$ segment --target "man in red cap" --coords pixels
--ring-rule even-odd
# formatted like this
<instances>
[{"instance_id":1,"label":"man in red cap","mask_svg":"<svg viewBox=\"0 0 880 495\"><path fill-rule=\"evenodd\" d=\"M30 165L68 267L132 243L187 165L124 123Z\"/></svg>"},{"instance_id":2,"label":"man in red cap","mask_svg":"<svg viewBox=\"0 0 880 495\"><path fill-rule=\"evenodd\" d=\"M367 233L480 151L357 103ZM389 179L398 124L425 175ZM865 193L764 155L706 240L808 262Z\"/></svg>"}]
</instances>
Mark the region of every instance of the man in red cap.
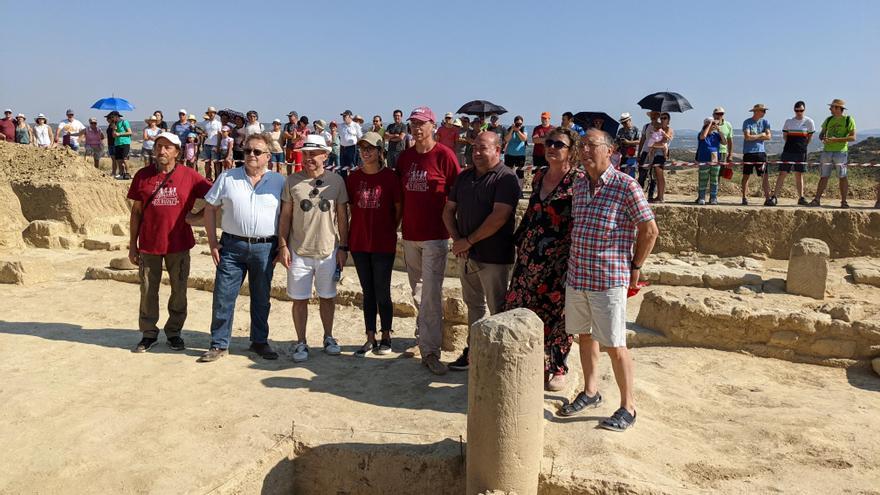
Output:
<instances>
[{"instance_id":1,"label":"man in red cap","mask_svg":"<svg viewBox=\"0 0 880 495\"><path fill-rule=\"evenodd\" d=\"M447 367L440 362L442 335L442 287L449 248L449 234L443 223L442 216L449 191L460 170L454 151L434 141L435 115L429 107L421 106L412 110L409 120L414 146L405 150L400 154L397 164L403 187L403 208L402 229L405 261L413 296L419 308L417 320L417 338L423 364L434 374L441 375L446 373Z\"/></svg>"},{"instance_id":2,"label":"man in red cap","mask_svg":"<svg viewBox=\"0 0 880 495\"><path fill-rule=\"evenodd\" d=\"M536 168L546 167L548 164L545 158L544 137L555 128L550 124L551 114L545 111L540 114L541 125L534 128L532 134L533 144L533 166Z\"/></svg>"},{"instance_id":3,"label":"man in red cap","mask_svg":"<svg viewBox=\"0 0 880 495\"><path fill-rule=\"evenodd\" d=\"M182 350L186 347L180 335L187 315L187 282L190 265L190 250L195 244L192 229L185 219L197 198L203 198L211 187L211 183L195 170L185 166L176 166L182 143L174 133L164 132L156 137L154 147L154 165L142 168L135 174L127 196L133 201L130 217L130 237L129 260L139 267L140 290L139 328L144 336L132 351L138 353L145 352L155 345L158 339L159 302L158 295L164 265L169 273L171 292L168 307L169 317L164 327L169 346L174 350Z\"/></svg>"}]
</instances>

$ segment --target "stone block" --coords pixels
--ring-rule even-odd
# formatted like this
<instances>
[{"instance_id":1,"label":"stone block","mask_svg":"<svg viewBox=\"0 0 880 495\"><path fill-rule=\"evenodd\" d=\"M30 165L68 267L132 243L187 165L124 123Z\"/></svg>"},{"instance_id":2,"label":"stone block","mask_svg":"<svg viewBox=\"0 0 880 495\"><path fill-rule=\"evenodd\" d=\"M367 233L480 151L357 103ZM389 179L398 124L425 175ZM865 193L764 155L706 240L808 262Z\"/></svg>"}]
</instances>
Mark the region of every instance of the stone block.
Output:
<instances>
[{"instance_id":1,"label":"stone block","mask_svg":"<svg viewBox=\"0 0 880 495\"><path fill-rule=\"evenodd\" d=\"M875 373L879 374L880 376L880 357L872 359L872 367Z\"/></svg>"},{"instance_id":2,"label":"stone block","mask_svg":"<svg viewBox=\"0 0 880 495\"><path fill-rule=\"evenodd\" d=\"M30 222L22 233L25 243L31 247L55 249L61 248L66 249L71 248L69 238L71 235L71 230L67 224L61 221L45 220L35 220Z\"/></svg>"},{"instance_id":3,"label":"stone block","mask_svg":"<svg viewBox=\"0 0 880 495\"><path fill-rule=\"evenodd\" d=\"M22 285L27 285L42 282L53 279L55 274L54 268L50 263L17 259L0 261L0 283Z\"/></svg>"},{"instance_id":4,"label":"stone block","mask_svg":"<svg viewBox=\"0 0 880 495\"><path fill-rule=\"evenodd\" d=\"M109 264L110 268L118 270L134 270L139 269L137 265L132 264L128 257L119 257L111 259Z\"/></svg>"},{"instance_id":5,"label":"stone block","mask_svg":"<svg viewBox=\"0 0 880 495\"><path fill-rule=\"evenodd\" d=\"M791 294L801 295L818 299L824 299L827 281L829 249L827 244L823 241L818 239L802 238L794 243L791 248L789 259L786 283L786 291Z\"/></svg>"},{"instance_id":6,"label":"stone block","mask_svg":"<svg viewBox=\"0 0 880 495\"><path fill-rule=\"evenodd\" d=\"M469 329L468 325L456 324L444 324L443 331L443 338L441 347L442 351L459 353L467 346L467 342Z\"/></svg>"}]
</instances>

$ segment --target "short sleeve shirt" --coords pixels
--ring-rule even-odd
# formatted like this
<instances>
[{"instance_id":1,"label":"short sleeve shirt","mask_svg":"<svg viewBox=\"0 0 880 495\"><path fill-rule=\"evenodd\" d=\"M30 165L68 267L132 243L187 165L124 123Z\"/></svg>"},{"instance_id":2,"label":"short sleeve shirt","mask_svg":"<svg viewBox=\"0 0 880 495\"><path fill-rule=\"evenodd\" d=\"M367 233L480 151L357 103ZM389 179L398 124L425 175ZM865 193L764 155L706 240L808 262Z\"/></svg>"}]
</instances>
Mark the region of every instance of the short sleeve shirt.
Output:
<instances>
[{"instance_id":1,"label":"short sleeve shirt","mask_svg":"<svg viewBox=\"0 0 880 495\"><path fill-rule=\"evenodd\" d=\"M721 123L718 129L721 139L718 152L725 155L728 151L727 145L728 139L732 139L733 135L733 128L731 124L726 120Z\"/></svg>"},{"instance_id":2,"label":"short sleeve shirt","mask_svg":"<svg viewBox=\"0 0 880 495\"><path fill-rule=\"evenodd\" d=\"M368 174L358 169L348 175L346 183L351 213L348 244L351 252L384 253L395 253L397 242L396 204L402 202L402 191L399 179L391 169L382 168L377 174Z\"/></svg>"},{"instance_id":3,"label":"short sleeve shirt","mask_svg":"<svg viewBox=\"0 0 880 495\"><path fill-rule=\"evenodd\" d=\"M78 141L78 137L79 133L86 129L85 127L79 120L75 119L72 122L67 120L62 121L59 125L59 127L62 131L62 136L69 135L71 145L77 145Z\"/></svg>"},{"instance_id":4,"label":"short sleeve shirt","mask_svg":"<svg viewBox=\"0 0 880 495\"><path fill-rule=\"evenodd\" d=\"M456 225L460 235L467 236L475 232L492 212L496 203L508 204L515 210L521 196L521 191L517 177L512 169L499 163L481 176L477 176L476 167L470 167L459 175L449 193L449 200L456 203ZM493 264L510 264L514 262L515 248L513 241L513 235L515 228L515 216L512 211L505 224L494 234L475 243L470 250L469 257L476 261Z\"/></svg>"},{"instance_id":5,"label":"short sleeve shirt","mask_svg":"<svg viewBox=\"0 0 880 495\"><path fill-rule=\"evenodd\" d=\"M348 197L344 181L341 176L331 171L325 171L323 175L313 179L304 172L298 172L287 177L282 194L282 201L291 203L292 211L288 244L295 253L302 257L323 259L333 254L339 239L336 205L348 204Z\"/></svg>"},{"instance_id":6,"label":"short sleeve shirt","mask_svg":"<svg viewBox=\"0 0 880 495\"><path fill-rule=\"evenodd\" d=\"M532 134L533 140L536 138L542 138L549 134L554 128L551 124L545 127L541 125L534 127ZM535 143L533 149L533 156L545 156L545 145L542 143Z\"/></svg>"},{"instance_id":7,"label":"short sleeve shirt","mask_svg":"<svg viewBox=\"0 0 880 495\"><path fill-rule=\"evenodd\" d=\"M748 134L757 135L761 134L770 129L770 123L765 119L761 119L757 121L752 118L744 120L742 129L744 136L748 130ZM743 153L765 153L765 141L752 141L744 140L743 145Z\"/></svg>"},{"instance_id":8,"label":"short sleeve shirt","mask_svg":"<svg viewBox=\"0 0 880 495\"><path fill-rule=\"evenodd\" d=\"M185 144L187 136L192 130L192 126L188 122L184 123L177 121L171 127L171 132L176 135L177 135L181 142Z\"/></svg>"},{"instance_id":9,"label":"short sleeve shirt","mask_svg":"<svg viewBox=\"0 0 880 495\"><path fill-rule=\"evenodd\" d=\"M185 222L185 215L192 210L195 200L203 197L211 188L211 184L200 174L191 168L179 165L170 174L170 178L166 181L167 174L152 166L141 168L134 176L127 195L129 199L143 203L143 211L138 236L138 248L141 253L160 255L179 252L191 249L195 243L191 226ZM156 192L149 204L145 202ZM156 190L165 181L161 189Z\"/></svg>"},{"instance_id":10,"label":"short sleeve shirt","mask_svg":"<svg viewBox=\"0 0 880 495\"><path fill-rule=\"evenodd\" d=\"M218 143L218 139L222 126L221 121L216 118L212 120L206 120L202 122L202 127L205 132L205 139L204 144L207 146L216 146Z\"/></svg>"},{"instance_id":11,"label":"short sleeve shirt","mask_svg":"<svg viewBox=\"0 0 880 495\"><path fill-rule=\"evenodd\" d=\"M526 152L527 145L527 141L523 141L520 137L518 133L515 131L511 133L511 138L507 146L505 153L511 156L525 156Z\"/></svg>"},{"instance_id":12,"label":"short sleeve shirt","mask_svg":"<svg viewBox=\"0 0 880 495\"><path fill-rule=\"evenodd\" d=\"M415 147L405 149L398 158L397 167L403 190L403 212L402 229L403 239L413 241L422 241L448 239L449 235L442 221L442 214L449 191L460 171L456 156L451 149L437 142L432 149L425 153L418 153Z\"/></svg>"},{"instance_id":13,"label":"short sleeve shirt","mask_svg":"<svg viewBox=\"0 0 880 495\"><path fill-rule=\"evenodd\" d=\"M395 134L406 134L406 127L404 123L390 123L386 128L386 133ZM401 139L400 141L388 141L388 152L400 152L404 150L405 144L405 140Z\"/></svg>"},{"instance_id":14,"label":"short sleeve shirt","mask_svg":"<svg viewBox=\"0 0 880 495\"><path fill-rule=\"evenodd\" d=\"M284 176L272 171L266 171L256 186L252 185L244 167L239 167L224 171L215 181L211 189L205 196L205 201L214 206L220 206L222 210L221 227L223 231L234 235L252 238L277 236L278 231L278 220L281 204L281 196L285 181Z\"/></svg>"},{"instance_id":15,"label":"short sleeve shirt","mask_svg":"<svg viewBox=\"0 0 880 495\"><path fill-rule=\"evenodd\" d=\"M131 128L130 123L126 120L119 120L116 124L116 132L117 134L114 140L114 146L131 145L131 135L124 136L120 136L119 134L125 132L130 132Z\"/></svg>"},{"instance_id":16,"label":"short sleeve shirt","mask_svg":"<svg viewBox=\"0 0 880 495\"><path fill-rule=\"evenodd\" d=\"M638 128L634 126L627 127L621 126L617 133L617 138L618 148L622 156L633 157L636 155L637 145L625 146L623 143L624 140L629 141L638 141L640 136Z\"/></svg>"},{"instance_id":17,"label":"short sleeve shirt","mask_svg":"<svg viewBox=\"0 0 880 495\"><path fill-rule=\"evenodd\" d=\"M575 182L573 189L573 224L572 239L566 283L577 291L605 291L615 287L628 285L630 278L630 268L636 236L637 224L654 220L654 215L639 184L627 174L609 167L600 177L592 194L589 175Z\"/></svg>"},{"instance_id":18,"label":"short sleeve shirt","mask_svg":"<svg viewBox=\"0 0 880 495\"><path fill-rule=\"evenodd\" d=\"M855 120L850 116L842 116L838 117L830 117L822 124L822 129L826 137L841 138L848 136L856 130ZM824 151L833 152L848 152L848 143L844 142L824 143Z\"/></svg>"}]
</instances>

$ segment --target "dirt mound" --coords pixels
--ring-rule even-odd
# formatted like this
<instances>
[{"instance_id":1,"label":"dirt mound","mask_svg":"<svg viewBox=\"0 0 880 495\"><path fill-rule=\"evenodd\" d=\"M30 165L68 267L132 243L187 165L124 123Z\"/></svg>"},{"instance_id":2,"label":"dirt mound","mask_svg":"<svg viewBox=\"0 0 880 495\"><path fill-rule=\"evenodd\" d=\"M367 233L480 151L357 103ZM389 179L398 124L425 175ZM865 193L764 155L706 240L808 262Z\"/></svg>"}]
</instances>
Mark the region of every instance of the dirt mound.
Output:
<instances>
[{"instance_id":1,"label":"dirt mound","mask_svg":"<svg viewBox=\"0 0 880 495\"><path fill-rule=\"evenodd\" d=\"M55 220L68 224L75 233L102 233L112 223L128 215L129 208L126 198L126 185L117 182L96 169L69 149L44 149L0 142L0 184L3 184L0 197L7 198L0 209L0 224L4 229L0 238L0 247L18 247L22 231L26 228L28 222L39 220Z\"/></svg>"}]
</instances>

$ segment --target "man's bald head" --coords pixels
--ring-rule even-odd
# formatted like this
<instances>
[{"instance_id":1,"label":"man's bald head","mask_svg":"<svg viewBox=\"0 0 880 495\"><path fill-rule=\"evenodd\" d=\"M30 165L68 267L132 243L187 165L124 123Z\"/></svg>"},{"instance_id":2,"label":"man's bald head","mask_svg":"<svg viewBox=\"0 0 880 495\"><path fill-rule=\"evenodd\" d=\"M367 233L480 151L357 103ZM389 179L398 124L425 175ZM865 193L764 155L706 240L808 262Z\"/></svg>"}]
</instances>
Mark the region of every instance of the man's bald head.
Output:
<instances>
[{"instance_id":1,"label":"man's bald head","mask_svg":"<svg viewBox=\"0 0 880 495\"><path fill-rule=\"evenodd\" d=\"M498 134L491 131L485 131L478 134L474 142L472 149L472 158L475 165L479 169L490 169L500 162L501 148L501 142Z\"/></svg>"},{"instance_id":2,"label":"man's bald head","mask_svg":"<svg viewBox=\"0 0 880 495\"><path fill-rule=\"evenodd\" d=\"M501 147L501 139L499 134L493 131L482 131L477 135L476 141L488 145Z\"/></svg>"}]
</instances>

